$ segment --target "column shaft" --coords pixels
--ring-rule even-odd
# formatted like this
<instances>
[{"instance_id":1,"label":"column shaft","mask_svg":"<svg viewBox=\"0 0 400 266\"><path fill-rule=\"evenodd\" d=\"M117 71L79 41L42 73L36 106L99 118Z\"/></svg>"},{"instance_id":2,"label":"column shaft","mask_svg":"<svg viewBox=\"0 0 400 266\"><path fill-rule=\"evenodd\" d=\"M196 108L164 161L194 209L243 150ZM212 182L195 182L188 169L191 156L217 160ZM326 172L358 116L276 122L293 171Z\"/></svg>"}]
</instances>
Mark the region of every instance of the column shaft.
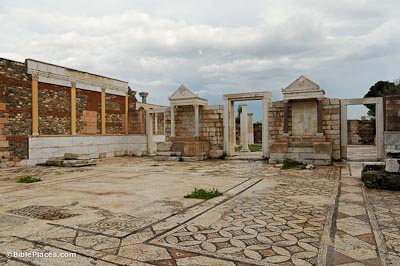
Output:
<instances>
[{"instance_id":1,"label":"column shaft","mask_svg":"<svg viewBox=\"0 0 400 266\"><path fill-rule=\"evenodd\" d=\"M284 104L284 134L287 135L288 133L288 123L289 109L289 105L288 101L285 101Z\"/></svg>"},{"instance_id":2,"label":"column shaft","mask_svg":"<svg viewBox=\"0 0 400 266\"><path fill-rule=\"evenodd\" d=\"M171 115L171 137L175 137L175 106L171 105L170 107Z\"/></svg>"},{"instance_id":3,"label":"column shaft","mask_svg":"<svg viewBox=\"0 0 400 266\"><path fill-rule=\"evenodd\" d=\"M198 137L199 135L199 105L194 105L195 121L195 136Z\"/></svg>"},{"instance_id":4,"label":"column shaft","mask_svg":"<svg viewBox=\"0 0 400 266\"><path fill-rule=\"evenodd\" d=\"M34 136L38 136L39 134L39 127L38 108L38 77L34 75L32 75L32 135Z\"/></svg>"},{"instance_id":5,"label":"column shaft","mask_svg":"<svg viewBox=\"0 0 400 266\"><path fill-rule=\"evenodd\" d=\"M128 134L129 132L128 126L129 124L129 98L128 94L126 94L125 99L125 122L124 120L125 126L125 134Z\"/></svg>"},{"instance_id":6,"label":"column shaft","mask_svg":"<svg viewBox=\"0 0 400 266\"><path fill-rule=\"evenodd\" d=\"M101 96L101 134L106 134L106 104L105 95L106 97L105 89L102 89Z\"/></svg>"},{"instance_id":7,"label":"column shaft","mask_svg":"<svg viewBox=\"0 0 400 266\"><path fill-rule=\"evenodd\" d=\"M72 135L76 135L77 134L76 131L76 84L77 83L73 82L71 84L71 96L70 94L71 100L71 106L70 104L71 112L71 133Z\"/></svg>"},{"instance_id":8,"label":"column shaft","mask_svg":"<svg viewBox=\"0 0 400 266\"><path fill-rule=\"evenodd\" d=\"M323 135L323 108L322 101L323 100L319 99L317 101L317 133L321 135L322 133Z\"/></svg>"},{"instance_id":9,"label":"column shaft","mask_svg":"<svg viewBox=\"0 0 400 266\"><path fill-rule=\"evenodd\" d=\"M242 105L241 120L240 122L241 136L242 151L244 152L248 152L249 151L248 142L248 120L247 105Z\"/></svg>"}]
</instances>

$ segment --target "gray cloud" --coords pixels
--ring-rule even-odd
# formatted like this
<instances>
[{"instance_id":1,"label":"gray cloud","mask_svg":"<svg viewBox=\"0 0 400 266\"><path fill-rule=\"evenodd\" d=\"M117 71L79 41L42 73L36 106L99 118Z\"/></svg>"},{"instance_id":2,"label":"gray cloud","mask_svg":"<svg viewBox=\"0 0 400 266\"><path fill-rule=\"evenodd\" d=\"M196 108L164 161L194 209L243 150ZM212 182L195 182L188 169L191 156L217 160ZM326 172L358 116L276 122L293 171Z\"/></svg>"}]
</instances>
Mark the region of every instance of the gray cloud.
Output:
<instances>
[{"instance_id":1,"label":"gray cloud","mask_svg":"<svg viewBox=\"0 0 400 266\"><path fill-rule=\"evenodd\" d=\"M271 90L277 100L280 96L280 90L301 74L305 74L325 88L330 97L362 97L370 86L379 80L391 80L400 76L400 51L400 29L399 2L393 0L375 1L371 0L339 1L288 0L284 1L209 1L162 1L158 0L138 1L45 1L0 1L0 29L1 35L0 56L17 60L23 60L28 57L127 80L135 90L149 90L151 101L164 104L168 103L167 97L182 83L199 92L213 103L221 103L223 93L244 91Z\"/></svg>"}]
</instances>

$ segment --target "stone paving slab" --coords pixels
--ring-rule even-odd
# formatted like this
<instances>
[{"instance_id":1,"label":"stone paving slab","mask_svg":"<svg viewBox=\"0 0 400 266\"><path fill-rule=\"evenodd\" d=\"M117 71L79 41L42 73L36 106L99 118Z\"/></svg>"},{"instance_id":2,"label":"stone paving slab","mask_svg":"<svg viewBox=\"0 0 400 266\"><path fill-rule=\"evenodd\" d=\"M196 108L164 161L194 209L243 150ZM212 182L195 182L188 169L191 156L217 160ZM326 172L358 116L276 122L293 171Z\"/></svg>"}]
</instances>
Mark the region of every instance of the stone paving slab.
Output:
<instances>
[{"instance_id":1,"label":"stone paving slab","mask_svg":"<svg viewBox=\"0 0 400 266\"><path fill-rule=\"evenodd\" d=\"M361 164L355 163L333 167L319 167L314 170L280 170L269 165L264 161L227 161L219 160L196 162L156 162L147 158L114 158L99 161L98 166L81 169L71 169L48 167L25 167L0 169L0 265L191 265L219 265L223 266L278 265L284 266L331 265L353 266L358 265L400 265L400 193L364 189L359 177ZM9 251L72 252L77 254L75 258L62 259L58 258L6 258ZM224 191L224 195L207 201L182 198L195 187L214 187ZM31 184L15 184L17 178L27 174L42 177L42 182Z\"/></svg>"}]
</instances>

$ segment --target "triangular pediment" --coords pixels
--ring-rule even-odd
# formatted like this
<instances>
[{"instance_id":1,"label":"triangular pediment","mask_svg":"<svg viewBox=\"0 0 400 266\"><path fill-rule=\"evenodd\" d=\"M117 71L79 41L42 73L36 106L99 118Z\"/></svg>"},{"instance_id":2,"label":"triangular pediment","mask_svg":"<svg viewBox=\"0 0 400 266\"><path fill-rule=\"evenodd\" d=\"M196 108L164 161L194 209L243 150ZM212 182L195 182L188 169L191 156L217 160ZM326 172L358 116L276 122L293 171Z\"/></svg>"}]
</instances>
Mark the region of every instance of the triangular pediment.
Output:
<instances>
[{"instance_id":1,"label":"triangular pediment","mask_svg":"<svg viewBox=\"0 0 400 266\"><path fill-rule=\"evenodd\" d=\"M185 86L183 85L181 85L169 98L170 100L181 99L195 98L199 96L193 92Z\"/></svg>"},{"instance_id":2,"label":"triangular pediment","mask_svg":"<svg viewBox=\"0 0 400 266\"><path fill-rule=\"evenodd\" d=\"M317 98L323 98L325 94L325 91L320 89L320 86L310 79L302 75L302 76L299 77L288 86L282 90L284 100L298 99Z\"/></svg>"},{"instance_id":3,"label":"triangular pediment","mask_svg":"<svg viewBox=\"0 0 400 266\"><path fill-rule=\"evenodd\" d=\"M320 90L320 86L308 78L302 75L302 76L299 77L283 90L283 92L298 91L311 91Z\"/></svg>"}]
</instances>

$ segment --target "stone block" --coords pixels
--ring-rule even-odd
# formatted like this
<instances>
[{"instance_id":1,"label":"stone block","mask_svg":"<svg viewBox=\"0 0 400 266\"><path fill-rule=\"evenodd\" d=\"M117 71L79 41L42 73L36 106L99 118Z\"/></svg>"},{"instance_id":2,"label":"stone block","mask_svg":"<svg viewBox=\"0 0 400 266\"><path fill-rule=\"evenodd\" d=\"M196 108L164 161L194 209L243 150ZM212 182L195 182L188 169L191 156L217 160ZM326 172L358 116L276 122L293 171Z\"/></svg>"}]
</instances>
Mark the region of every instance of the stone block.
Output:
<instances>
[{"instance_id":1,"label":"stone block","mask_svg":"<svg viewBox=\"0 0 400 266\"><path fill-rule=\"evenodd\" d=\"M64 159L67 160L89 160L91 158L90 155L91 154L83 154L69 153L65 153L64 155Z\"/></svg>"},{"instance_id":2,"label":"stone block","mask_svg":"<svg viewBox=\"0 0 400 266\"><path fill-rule=\"evenodd\" d=\"M288 143L286 142L278 143L277 141L276 143L272 143L270 146L270 152L273 153L288 153Z\"/></svg>"},{"instance_id":3,"label":"stone block","mask_svg":"<svg viewBox=\"0 0 400 266\"><path fill-rule=\"evenodd\" d=\"M330 156L332 156L332 143L330 142L314 142L313 145L313 153L318 154L326 154Z\"/></svg>"},{"instance_id":4,"label":"stone block","mask_svg":"<svg viewBox=\"0 0 400 266\"><path fill-rule=\"evenodd\" d=\"M0 103L0 111L6 111L6 103Z\"/></svg>"},{"instance_id":5,"label":"stone block","mask_svg":"<svg viewBox=\"0 0 400 266\"><path fill-rule=\"evenodd\" d=\"M400 171L400 160L398 159L385 159L385 171L391 173L399 173Z\"/></svg>"},{"instance_id":6,"label":"stone block","mask_svg":"<svg viewBox=\"0 0 400 266\"><path fill-rule=\"evenodd\" d=\"M0 148L5 148L9 147L9 141L3 140L1 141L0 142Z\"/></svg>"},{"instance_id":7,"label":"stone block","mask_svg":"<svg viewBox=\"0 0 400 266\"><path fill-rule=\"evenodd\" d=\"M217 159L223 157L224 153L224 151L222 150L210 150L209 153L209 157L215 159Z\"/></svg>"},{"instance_id":8,"label":"stone block","mask_svg":"<svg viewBox=\"0 0 400 266\"><path fill-rule=\"evenodd\" d=\"M0 135L0 141L5 141L6 140L6 136L4 135Z\"/></svg>"},{"instance_id":9,"label":"stone block","mask_svg":"<svg viewBox=\"0 0 400 266\"><path fill-rule=\"evenodd\" d=\"M157 145L157 151L171 151L172 147L172 144L174 144L170 141L167 141L163 142L159 142L155 145Z\"/></svg>"}]
</instances>

